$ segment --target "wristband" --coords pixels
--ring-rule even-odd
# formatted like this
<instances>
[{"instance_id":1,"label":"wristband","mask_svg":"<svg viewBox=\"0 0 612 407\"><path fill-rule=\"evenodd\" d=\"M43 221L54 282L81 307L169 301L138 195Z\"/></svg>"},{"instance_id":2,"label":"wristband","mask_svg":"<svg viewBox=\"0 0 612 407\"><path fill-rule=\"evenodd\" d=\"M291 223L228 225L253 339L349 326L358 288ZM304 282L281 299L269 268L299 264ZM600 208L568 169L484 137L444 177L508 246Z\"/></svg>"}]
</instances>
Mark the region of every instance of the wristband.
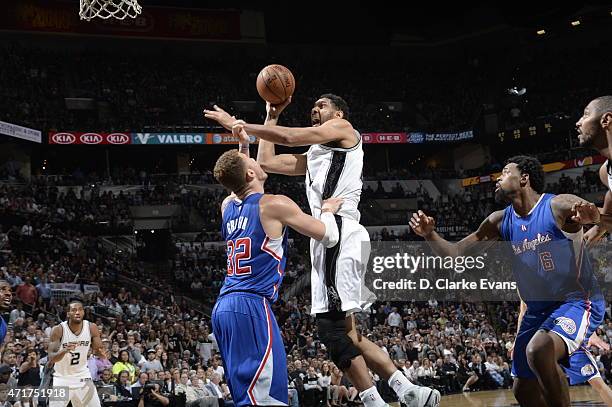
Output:
<instances>
[{"instance_id":1,"label":"wristband","mask_svg":"<svg viewBox=\"0 0 612 407\"><path fill-rule=\"evenodd\" d=\"M339 233L338 226L334 214L327 212L322 212L320 220L324 223L325 227L325 235L321 241L326 248L330 248L334 246L338 243L339 237Z\"/></svg>"}]
</instances>

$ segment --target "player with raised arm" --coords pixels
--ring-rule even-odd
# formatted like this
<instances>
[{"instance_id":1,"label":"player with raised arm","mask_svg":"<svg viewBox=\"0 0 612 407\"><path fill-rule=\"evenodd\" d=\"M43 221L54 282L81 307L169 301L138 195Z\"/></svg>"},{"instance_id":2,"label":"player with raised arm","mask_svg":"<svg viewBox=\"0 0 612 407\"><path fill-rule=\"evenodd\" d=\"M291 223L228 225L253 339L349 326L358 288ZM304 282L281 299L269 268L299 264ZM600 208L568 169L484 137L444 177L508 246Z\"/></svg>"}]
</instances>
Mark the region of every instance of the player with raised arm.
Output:
<instances>
[{"instance_id":1,"label":"player with raised arm","mask_svg":"<svg viewBox=\"0 0 612 407\"><path fill-rule=\"evenodd\" d=\"M596 206L576 196L568 194L556 195L543 193L544 175L541 164L534 157L518 156L508 160L497 183L496 193L512 202L503 210L494 212L483 221L477 231L458 242L448 242L434 231L435 221L421 211L413 215L409 223L415 233L425 238L440 256L461 256L475 249L480 250L498 240L511 242L513 249L513 270L520 294L527 305L515 343L512 371L515 378L514 393L521 406L569 406L569 389L560 365L569 357L570 361L575 352L585 345L591 335L603 320L605 304L587 257L583 255L583 224L599 224L609 229L612 217L600 214ZM576 382L588 380L584 375L574 378Z\"/></svg>"},{"instance_id":2,"label":"player with raised arm","mask_svg":"<svg viewBox=\"0 0 612 407\"><path fill-rule=\"evenodd\" d=\"M62 387L68 388L68 397L64 400L55 399L50 401L50 407L66 407L70 401L74 407L86 406L97 407L101 405L97 392L87 365L87 359L90 346L96 355L107 358L106 350L101 340L99 329L96 324L83 319L84 315L84 309L81 301L76 299L69 302L67 315L68 319L52 329L49 347L48 361L53 364L53 388Z\"/></svg>"},{"instance_id":3,"label":"player with raised arm","mask_svg":"<svg viewBox=\"0 0 612 407\"><path fill-rule=\"evenodd\" d=\"M359 222L360 214L358 208L362 187L363 153L361 136L349 121L349 107L345 100L335 94L324 94L315 102L310 114L312 126L300 128L277 126L279 115L290 102L290 98L282 104L274 106L267 104L267 117L264 125L242 123L247 133L260 139L257 159L263 169L271 173L299 176L305 176L306 193L313 218L319 219L322 215L322 201L332 197L341 197L344 203L334 218L339 230L339 244L331 249L315 239L311 239L310 250L312 268L311 275L312 314L316 316L319 337L326 346L331 359L347 376L360 393L360 397L366 407L381 407L385 404L370 377L368 367L386 380L396 393L399 399L410 407L434 407L439 405L440 391L412 384L397 368L386 353L376 345L358 333L353 313L367 309L375 299L363 283L363 276L366 271L370 248L369 233ZM213 110L204 110L205 117L216 121L227 129L231 129L236 120L216 105ZM310 146L306 154L275 154L274 144L289 146Z\"/></svg>"},{"instance_id":4,"label":"player with raised arm","mask_svg":"<svg viewBox=\"0 0 612 407\"><path fill-rule=\"evenodd\" d=\"M226 379L236 406L257 405L287 406L288 399L286 355L279 329L270 305L277 300L285 269L287 250L287 226L320 242L327 247L334 247L338 241L338 230L333 215L341 207L342 199L333 198L323 203L320 221L306 214L287 196L265 194L264 185L267 175L255 160L249 157L248 137L241 124L236 124L232 130L240 140L240 149L228 151L221 155L214 166L214 176L224 186L232 192L222 203L222 234L227 243L227 274L218 299L212 313L212 325L226 371Z\"/></svg>"},{"instance_id":5,"label":"player with raised arm","mask_svg":"<svg viewBox=\"0 0 612 407\"><path fill-rule=\"evenodd\" d=\"M576 124L578 135L579 143L581 147L591 147L597 149L600 154L608 160L600 167L599 174L602 184L608 188L605 195L603 208L601 209L601 213L612 214L612 95L598 97L591 101L585 108L582 116ZM596 242L606 233L606 229L599 225L595 225L585 234L585 238L589 245L591 245Z\"/></svg>"}]
</instances>

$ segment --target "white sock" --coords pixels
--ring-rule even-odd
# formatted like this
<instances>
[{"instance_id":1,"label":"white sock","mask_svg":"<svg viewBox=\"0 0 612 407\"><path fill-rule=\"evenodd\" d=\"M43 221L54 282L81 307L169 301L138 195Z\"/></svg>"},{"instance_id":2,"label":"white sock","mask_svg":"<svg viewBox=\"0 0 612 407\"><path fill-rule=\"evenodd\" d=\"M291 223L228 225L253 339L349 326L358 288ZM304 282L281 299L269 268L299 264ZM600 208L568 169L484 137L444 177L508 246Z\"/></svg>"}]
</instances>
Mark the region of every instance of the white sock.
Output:
<instances>
[{"instance_id":1,"label":"white sock","mask_svg":"<svg viewBox=\"0 0 612 407\"><path fill-rule=\"evenodd\" d=\"M382 399L380 395L375 386L371 387L358 394L365 407L384 407L386 404Z\"/></svg>"},{"instance_id":2,"label":"white sock","mask_svg":"<svg viewBox=\"0 0 612 407\"><path fill-rule=\"evenodd\" d=\"M396 370L394 374L390 378L388 381L389 386L393 389L400 398L408 391L417 386L409 381L407 377L399 370Z\"/></svg>"}]
</instances>

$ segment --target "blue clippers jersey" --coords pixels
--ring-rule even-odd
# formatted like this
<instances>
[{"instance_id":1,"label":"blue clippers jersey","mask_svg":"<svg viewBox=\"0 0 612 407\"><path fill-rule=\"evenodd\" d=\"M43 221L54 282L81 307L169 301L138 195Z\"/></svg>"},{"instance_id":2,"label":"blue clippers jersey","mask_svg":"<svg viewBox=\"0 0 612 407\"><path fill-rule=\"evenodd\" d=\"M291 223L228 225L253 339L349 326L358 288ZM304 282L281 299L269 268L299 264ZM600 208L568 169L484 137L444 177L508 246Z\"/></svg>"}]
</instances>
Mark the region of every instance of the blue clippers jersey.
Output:
<instances>
[{"instance_id":1,"label":"blue clippers jersey","mask_svg":"<svg viewBox=\"0 0 612 407\"><path fill-rule=\"evenodd\" d=\"M585 300L601 294L584 246L582 230L575 233L563 232L557 225L550 204L553 194L542 194L541 198L527 216L523 217L518 216L511 205L505 209L500 230L503 240L511 242L514 256L513 261L513 271L521 297L527 304L530 311L537 312L551 306L551 302L561 302L575 300Z\"/></svg>"},{"instance_id":2,"label":"blue clippers jersey","mask_svg":"<svg viewBox=\"0 0 612 407\"><path fill-rule=\"evenodd\" d=\"M0 318L0 345L3 343L7 333L7 325L3 317L1 315Z\"/></svg>"},{"instance_id":3,"label":"blue clippers jersey","mask_svg":"<svg viewBox=\"0 0 612 407\"><path fill-rule=\"evenodd\" d=\"M227 243L227 275L219 295L237 291L244 291L258 294L267 298L272 302L276 301L284 273L286 261L287 241L286 227L281 238L270 239L265 233L259 217L259 202L263 194L256 193L246 197L244 201L235 200L230 202L224 210L222 225L222 234Z\"/></svg>"}]
</instances>

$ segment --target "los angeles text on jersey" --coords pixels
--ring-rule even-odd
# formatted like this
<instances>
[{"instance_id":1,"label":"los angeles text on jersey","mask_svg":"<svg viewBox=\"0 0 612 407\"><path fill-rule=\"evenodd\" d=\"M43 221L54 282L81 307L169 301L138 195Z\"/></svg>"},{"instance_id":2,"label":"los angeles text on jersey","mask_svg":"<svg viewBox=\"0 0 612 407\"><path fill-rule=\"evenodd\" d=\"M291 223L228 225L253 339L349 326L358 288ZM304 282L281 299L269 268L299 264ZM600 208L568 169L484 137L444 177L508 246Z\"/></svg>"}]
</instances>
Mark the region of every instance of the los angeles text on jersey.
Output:
<instances>
[{"instance_id":1,"label":"los angeles text on jersey","mask_svg":"<svg viewBox=\"0 0 612 407\"><path fill-rule=\"evenodd\" d=\"M512 281L493 281L486 279L481 279L478 281L469 281L465 279L458 280L442 279L437 279L434 281L422 278L417 280L409 279L401 279L398 281L385 281L382 279L375 279L373 282L373 288L377 290L422 290L427 289L450 290L516 290L516 282Z\"/></svg>"}]
</instances>

